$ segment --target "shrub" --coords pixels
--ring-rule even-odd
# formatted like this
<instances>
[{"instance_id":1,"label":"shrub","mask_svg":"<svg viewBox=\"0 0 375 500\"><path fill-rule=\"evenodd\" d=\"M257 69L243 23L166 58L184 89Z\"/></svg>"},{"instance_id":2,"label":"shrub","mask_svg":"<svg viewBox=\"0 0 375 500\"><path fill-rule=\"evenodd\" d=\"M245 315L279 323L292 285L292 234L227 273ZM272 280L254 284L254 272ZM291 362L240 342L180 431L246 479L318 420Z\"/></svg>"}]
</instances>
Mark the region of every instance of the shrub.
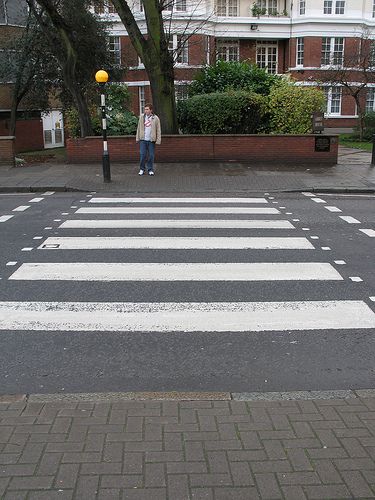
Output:
<instances>
[{"instance_id":1,"label":"shrub","mask_svg":"<svg viewBox=\"0 0 375 500\"><path fill-rule=\"evenodd\" d=\"M186 100L178 102L178 114L180 127L183 133L192 134L250 134L259 131L264 108L264 98L252 92L240 91L217 92L208 94L196 95Z\"/></svg>"},{"instance_id":2,"label":"shrub","mask_svg":"<svg viewBox=\"0 0 375 500\"><path fill-rule=\"evenodd\" d=\"M189 96L201 94L226 91L229 89L241 90L239 89L250 90L261 95L268 95L271 89L276 83L280 81L280 77L268 73L254 64L250 64L246 61L240 62L233 61L229 62L220 60L212 65L206 65L198 72L189 88Z\"/></svg>"},{"instance_id":3,"label":"shrub","mask_svg":"<svg viewBox=\"0 0 375 500\"><path fill-rule=\"evenodd\" d=\"M303 134L311 132L312 126L312 113L319 111L323 111L325 100L323 92L318 88L297 86L291 82L284 81L272 87L268 100L268 104L269 124L271 133L290 134Z\"/></svg>"},{"instance_id":4,"label":"shrub","mask_svg":"<svg viewBox=\"0 0 375 500\"><path fill-rule=\"evenodd\" d=\"M108 135L134 135L136 131L138 119L128 108L130 101L130 94L127 86L119 83L112 83L106 87L106 101L107 123L107 131ZM80 128L78 111L74 108L69 108L64 114L65 127L70 137L80 137ZM90 116L94 135L102 135L101 122L101 109L93 105L90 108Z\"/></svg>"},{"instance_id":5,"label":"shrub","mask_svg":"<svg viewBox=\"0 0 375 500\"><path fill-rule=\"evenodd\" d=\"M375 133L375 112L368 112L364 114L363 120L364 126L363 135L363 139L369 141L367 140L372 140ZM360 136L360 127L358 124L354 129L354 134L352 135L352 139L359 140Z\"/></svg>"}]
</instances>

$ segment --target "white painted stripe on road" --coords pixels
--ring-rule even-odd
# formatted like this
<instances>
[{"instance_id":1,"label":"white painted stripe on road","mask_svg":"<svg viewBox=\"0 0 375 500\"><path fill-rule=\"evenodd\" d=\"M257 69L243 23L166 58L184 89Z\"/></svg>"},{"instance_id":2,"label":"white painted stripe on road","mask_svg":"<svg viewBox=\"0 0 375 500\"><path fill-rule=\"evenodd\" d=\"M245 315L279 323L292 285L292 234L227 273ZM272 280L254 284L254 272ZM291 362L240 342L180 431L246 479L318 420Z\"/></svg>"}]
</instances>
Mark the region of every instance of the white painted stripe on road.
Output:
<instances>
[{"instance_id":1,"label":"white painted stripe on road","mask_svg":"<svg viewBox=\"0 0 375 500\"><path fill-rule=\"evenodd\" d=\"M240 332L285 331L353 329L368 329L375 328L375 314L364 301L343 301L258 302L218 303L123 303L51 302L0 302L0 330L51 331L84 331L157 332Z\"/></svg>"},{"instance_id":2,"label":"white painted stripe on road","mask_svg":"<svg viewBox=\"0 0 375 500\"><path fill-rule=\"evenodd\" d=\"M35 198L34 198L30 200L29 199L29 203L37 203L45 199L41 197L37 197Z\"/></svg>"},{"instance_id":3,"label":"white painted stripe on road","mask_svg":"<svg viewBox=\"0 0 375 500\"><path fill-rule=\"evenodd\" d=\"M46 239L39 249L314 249L313 245L306 238L298 237L187 237L51 237Z\"/></svg>"},{"instance_id":4,"label":"white painted stripe on road","mask_svg":"<svg viewBox=\"0 0 375 500\"><path fill-rule=\"evenodd\" d=\"M317 197L318 198L311 198L311 200L317 203L326 203L326 201L322 199Z\"/></svg>"},{"instance_id":5,"label":"white painted stripe on road","mask_svg":"<svg viewBox=\"0 0 375 500\"><path fill-rule=\"evenodd\" d=\"M170 220L164 219L124 219L100 220L102 219L84 220L69 220L62 223L59 227L64 228L86 229L87 228L199 228L228 229L232 228L241 229L296 229L288 220L248 220L214 219L198 220L174 219Z\"/></svg>"},{"instance_id":6,"label":"white painted stripe on road","mask_svg":"<svg viewBox=\"0 0 375 500\"><path fill-rule=\"evenodd\" d=\"M279 210L269 207L260 208L252 207L85 207L78 209L75 213L104 214L175 214L175 215L196 213L201 214L276 214L280 214Z\"/></svg>"},{"instance_id":7,"label":"white painted stripe on road","mask_svg":"<svg viewBox=\"0 0 375 500\"><path fill-rule=\"evenodd\" d=\"M298 262L284 263L98 263L25 263L12 274L9 279L14 280L58 280L81 281L266 281L319 280L323 281L334 280L343 280L342 276L329 263L302 263Z\"/></svg>"},{"instance_id":8,"label":"white painted stripe on road","mask_svg":"<svg viewBox=\"0 0 375 500\"><path fill-rule=\"evenodd\" d=\"M18 207L17 207L11 211L21 212L26 210L31 207L28 205L22 205Z\"/></svg>"},{"instance_id":9,"label":"white painted stripe on road","mask_svg":"<svg viewBox=\"0 0 375 500\"><path fill-rule=\"evenodd\" d=\"M5 222L9 220L15 216L13 215L2 215L4 216L0 216L0 223Z\"/></svg>"},{"instance_id":10,"label":"white painted stripe on road","mask_svg":"<svg viewBox=\"0 0 375 500\"><path fill-rule=\"evenodd\" d=\"M268 203L266 199L258 197L246 198L242 197L230 198L212 198L210 197L204 198L142 198L106 197L96 197L89 200L89 203L162 203L232 203L245 204L256 203Z\"/></svg>"},{"instance_id":11,"label":"white painted stripe on road","mask_svg":"<svg viewBox=\"0 0 375 500\"><path fill-rule=\"evenodd\" d=\"M361 229L359 230L368 236L371 237L375 237L375 230L373 229Z\"/></svg>"},{"instance_id":12,"label":"white painted stripe on road","mask_svg":"<svg viewBox=\"0 0 375 500\"><path fill-rule=\"evenodd\" d=\"M44 196L49 196L55 194L55 191L47 191L41 194Z\"/></svg>"},{"instance_id":13,"label":"white painted stripe on road","mask_svg":"<svg viewBox=\"0 0 375 500\"><path fill-rule=\"evenodd\" d=\"M324 208L330 211L331 212L341 212L343 211L338 208L339 207L332 206L325 206Z\"/></svg>"},{"instance_id":14,"label":"white painted stripe on road","mask_svg":"<svg viewBox=\"0 0 375 500\"><path fill-rule=\"evenodd\" d=\"M351 216L339 216L341 219L348 223L353 224L361 224L361 222L357 219Z\"/></svg>"}]
</instances>

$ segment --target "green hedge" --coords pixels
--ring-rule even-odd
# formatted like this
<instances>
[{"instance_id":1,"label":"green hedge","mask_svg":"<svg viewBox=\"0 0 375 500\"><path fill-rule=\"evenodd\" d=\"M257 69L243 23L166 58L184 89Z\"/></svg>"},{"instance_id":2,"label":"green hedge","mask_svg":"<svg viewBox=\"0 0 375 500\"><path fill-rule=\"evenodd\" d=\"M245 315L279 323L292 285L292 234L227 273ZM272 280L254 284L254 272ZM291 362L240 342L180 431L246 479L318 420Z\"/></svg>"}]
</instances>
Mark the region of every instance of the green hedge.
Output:
<instances>
[{"instance_id":1,"label":"green hedge","mask_svg":"<svg viewBox=\"0 0 375 500\"><path fill-rule=\"evenodd\" d=\"M224 92L230 89L235 90L245 90L254 92L263 95L268 95L272 87L281 80L280 76L267 73L265 69L259 68L256 64L252 64L245 61L226 61L220 60L213 64L204 66L195 76L189 87L189 96L218 92Z\"/></svg>"},{"instance_id":2,"label":"green hedge","mask_svg":"<svg viewBox=\"0 0 375 500\"><path fill-rule=\"evenodd\" d=\"M260 131L265 107L264 97L254 93L245 91L229 91L227 92L218 92L207 94L196 95L184 101L179 101L177 107L180 128L184 134L252 134Z\"/></svg>"},{"instance_id":3,"label":"green hedge","mask_svg":"<svg viewBox=\"0 0 375 500\"><path fill-rule=\"evenodd\" d=\"M312 128L312 112L324 111L325 100L323 92L319 89L312 87L302 87L286 81L272 87L268 100L268 109L270 133L289 134L301 134L310 133Z\"/></svg>"}]
</instances>

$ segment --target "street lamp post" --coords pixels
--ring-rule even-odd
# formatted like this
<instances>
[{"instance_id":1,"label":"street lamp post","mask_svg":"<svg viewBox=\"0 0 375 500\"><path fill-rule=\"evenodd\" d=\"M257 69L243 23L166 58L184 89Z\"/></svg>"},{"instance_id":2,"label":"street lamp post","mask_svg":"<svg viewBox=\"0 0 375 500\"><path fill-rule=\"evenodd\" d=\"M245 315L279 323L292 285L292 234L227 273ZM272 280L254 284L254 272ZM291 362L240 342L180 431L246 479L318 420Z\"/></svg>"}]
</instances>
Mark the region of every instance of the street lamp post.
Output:
<instances>
[{"instance_id":1,"label":"street lamp post","mask_svg":"<svg viewBox=\"0 0 375 500\"><path fill-rule=\"evenodd\" d=\"M105 183L111 182L110 162L108 149L107 132L106 114L105 95L105 85L108 80L108 73L103 70L99 70L95 75L95 80L99 83L101 91L101 104L102 124L103 146L102 164L103 172L103 179Z\"/></svg>"}]
</instances>

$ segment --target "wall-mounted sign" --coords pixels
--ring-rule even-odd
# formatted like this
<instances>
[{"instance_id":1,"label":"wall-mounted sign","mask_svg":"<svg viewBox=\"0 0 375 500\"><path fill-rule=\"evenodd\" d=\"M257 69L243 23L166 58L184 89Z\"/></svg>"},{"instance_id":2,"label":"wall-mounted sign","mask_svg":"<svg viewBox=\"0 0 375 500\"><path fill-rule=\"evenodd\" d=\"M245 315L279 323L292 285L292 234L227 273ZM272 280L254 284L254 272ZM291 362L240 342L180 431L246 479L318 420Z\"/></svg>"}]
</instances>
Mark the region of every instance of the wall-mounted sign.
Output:
<instances>
[{"instance_id":1,"label":"wall-mounted sign","mask_svg":"<svg viewBox=\"0 0 375 500\"><path fill-rule=\"evenodd\" d=\"M320 137L315 137L315 151L318 152L329 152L330 150L330 145L331 141L329 140L332 138L324 136L318 136Z\"/></svg>"}]
</instances>

